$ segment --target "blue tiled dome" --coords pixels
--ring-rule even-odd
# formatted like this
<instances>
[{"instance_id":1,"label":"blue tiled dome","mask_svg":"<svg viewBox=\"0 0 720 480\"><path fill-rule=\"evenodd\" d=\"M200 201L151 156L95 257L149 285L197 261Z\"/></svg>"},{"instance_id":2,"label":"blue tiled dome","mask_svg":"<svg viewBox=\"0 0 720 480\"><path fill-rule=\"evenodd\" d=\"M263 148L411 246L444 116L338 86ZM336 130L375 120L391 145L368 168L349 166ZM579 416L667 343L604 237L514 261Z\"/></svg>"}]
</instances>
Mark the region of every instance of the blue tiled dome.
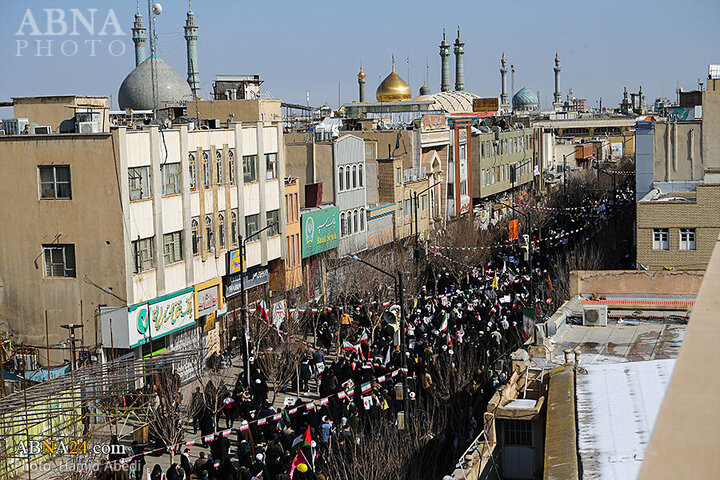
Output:
<instances>
[{"instance_id":1,"label":"blue tiled dome","mask_svg":"<svg viewBox=\"0 0 720 480\"><path fill-rule=\"evenodd\" d=\"M149 110L153 108L151 60L154 64L158 90L157 95L158 107L162 108L168 104L175 103L183 103L193 99L192 92L188 83L176 70L164 61L156 57L149 57L132 71L121 84L118 95L118 101L120 109Z\"/></svg>"},{"instance_id":2,"label":"blue tiled dome","mask_svg":"<svg viewBox=\"0 0 720 480\"><path fill-rule=\"evenodd\" d=\"M539 109L539 101L537 95L531 90L523 86L512 98L513 109L520 110L524 110Z\"/></svg>"}]
</instances>

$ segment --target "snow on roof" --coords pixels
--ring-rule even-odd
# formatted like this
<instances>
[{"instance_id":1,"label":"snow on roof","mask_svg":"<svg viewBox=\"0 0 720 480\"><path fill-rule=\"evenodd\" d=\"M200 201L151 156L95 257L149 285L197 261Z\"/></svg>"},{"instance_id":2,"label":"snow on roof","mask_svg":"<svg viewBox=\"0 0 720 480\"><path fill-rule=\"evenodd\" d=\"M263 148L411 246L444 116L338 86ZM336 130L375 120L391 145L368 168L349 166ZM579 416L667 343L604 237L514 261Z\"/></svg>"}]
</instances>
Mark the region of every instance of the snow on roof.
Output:
<instances>
[{"instance_id":1,"label":"snow on roof","mask_svg":"<svg viewBox=\"0 0 720 480\"><path fill-rule=\"evenodd\" d=\"M587 375L578 374L576 385L579 451L582 464L583 480L596 479L608 480L637 478L653 428L675 364L675 359L645 361L609 364L586 365Z\"/></svg>"}]
</instances>

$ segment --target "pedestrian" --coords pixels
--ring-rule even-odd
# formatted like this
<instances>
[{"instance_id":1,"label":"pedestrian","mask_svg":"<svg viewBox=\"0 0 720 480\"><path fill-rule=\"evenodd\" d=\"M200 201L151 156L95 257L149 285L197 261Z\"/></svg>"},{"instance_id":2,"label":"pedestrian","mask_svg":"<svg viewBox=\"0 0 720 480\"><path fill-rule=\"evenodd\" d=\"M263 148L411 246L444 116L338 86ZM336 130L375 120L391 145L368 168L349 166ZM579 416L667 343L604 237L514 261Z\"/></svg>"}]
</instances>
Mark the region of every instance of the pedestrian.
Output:
<instances>
[{"instance_id":1,"label":"pedestrian","mask_svg":"<svg viewBox=\"0 0 720 480\"><path fill-rule=\"evenodd\" d=\"M190 449L186 447L181 455L180 462L180 466L183 470L188 478L192 474L193 470L191 466L190 459Z\"/></svg>"}]
</instances>

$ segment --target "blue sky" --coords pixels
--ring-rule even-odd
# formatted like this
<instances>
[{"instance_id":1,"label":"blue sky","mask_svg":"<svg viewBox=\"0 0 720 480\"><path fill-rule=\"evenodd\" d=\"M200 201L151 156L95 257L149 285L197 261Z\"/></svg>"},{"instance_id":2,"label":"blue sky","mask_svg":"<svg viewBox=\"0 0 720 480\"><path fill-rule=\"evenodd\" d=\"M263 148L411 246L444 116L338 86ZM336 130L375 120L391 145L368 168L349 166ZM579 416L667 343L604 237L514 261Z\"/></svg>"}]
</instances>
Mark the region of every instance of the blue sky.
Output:
<instances>
[{"instance_id":1,"label":"blue sky","mask_svg":"<svg viewBox=\"0 0 720 480\"><path fill-rule=\"evenodd\" d=\"M440 64L438 45L445 26L451 43L459 23L466 46L465 65L466 90L482 96L499 96L499 59L503 50L516 70L515 91L524 86L540 92L544 106L550 103L553 87L553 56L559 49L562 63L561 89L565 95L569 88L592 107L601 96L605 105L615 105L621 100L623 85L635 92L642 83L648 102L661 95L673 98L677 82L686 89L696 88L698 77L706 77L708 63L720 63L720 2L716 0L626 0L494 1L474 0L436 1L422 0L254 0L194 0L193 6L200 29L199 55L202 95L208 97L215 74L260 74L265 91L288 102L305 103L305 92L309 92L311 104L337 106L339 83L342 102L357 100L356 76L361 59L367 74L367 93L372 96L380 80L390 72L392 54L397 58L397 72L408 81L406 57L410 58L409 82L415 95L422 84L428 58L430 89L439 90ZM0 60L3 66L0 81L0 101L15 96L63 94L111 95L115 107L119 85L135 65L130 31L136 6L135 0L0 0ZM185 44L182 32L188 2L180 0L165 0L157 23L159 55L185 76ZM94 36L78 25L78 35L47 35L46 9L63 9L71 33L73 7L89 17L88 9L96 7ZM41 34L32 36L30 25L23 26L24 35L17 35L29 8ZM122 36L110 24L103 35L98 35L111 9L121 25ZM147 1L141 0L141 8L147 25ZM91 56L90 41L95 41L95 56ZM78 52L65 57L60 48L65 41L65 53ZM0 108L0 114L6 118L11 112ZM454 84L454 58L451 63ZM47 56L49 44L53 56Z\"/></svg>"}]
</instances>

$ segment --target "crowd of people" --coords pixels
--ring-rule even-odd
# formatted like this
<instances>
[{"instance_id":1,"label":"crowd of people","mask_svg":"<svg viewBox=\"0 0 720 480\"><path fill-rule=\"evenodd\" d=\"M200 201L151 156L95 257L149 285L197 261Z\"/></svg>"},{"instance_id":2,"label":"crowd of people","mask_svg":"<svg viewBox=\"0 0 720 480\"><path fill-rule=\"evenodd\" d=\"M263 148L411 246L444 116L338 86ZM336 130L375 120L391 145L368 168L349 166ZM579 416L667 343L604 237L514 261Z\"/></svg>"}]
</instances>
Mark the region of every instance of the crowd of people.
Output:
<instances>
[{"instance_id":1,"label":"crowd of people","mask_svg":"<svg viewBox=\"0 0 720 480\"><path fill-rule=\"evenodd\" d=\"M331 319L321 319L314 348L309 347L299 366L297 390L305 392L315 388L324 402L301 405L287 404L280 408L274 407L268 397L269 389L267 375L253 363L248 384L246 372L241 373L233 386L207 384L193 393L189 407L193 414L192 428L204 439L208 452L192 462L187 451L180 453L180 463L175 463L165 472L156 464L150 472L149 480L179 480L193 478L219 480L270 480L322 478L329 455L338 455L350 461L359 439L379 422L396 423L400 412L409 404L408 415L438 406L453 394L447 379L458 373L473 396L471 420L467 439L478 434L487 400L506 379L508 371L499 360L518 347L533 334L535 305L549 300L542 294L532 295L531 281L540 284L551 279L553 249L567 248L571 230L585 236L595 223L607 221L611 206L608 201L592 205L592 210L551 217L532 234L536 250L532 267L522 256L522 251L517 246L495 252L491 261L481 265L467 265L468 276L451 275L446 263L436 273L437 281L423 288L417 297L406 302L405 345L399 342L401 323L396 315L371 315L361 306L346 311L336 335ZM213 360L213 369L231 362L231 357L227 355ZM233 430L233 435L218 434L224 428Z\"/></svg>"}]
</instances>

